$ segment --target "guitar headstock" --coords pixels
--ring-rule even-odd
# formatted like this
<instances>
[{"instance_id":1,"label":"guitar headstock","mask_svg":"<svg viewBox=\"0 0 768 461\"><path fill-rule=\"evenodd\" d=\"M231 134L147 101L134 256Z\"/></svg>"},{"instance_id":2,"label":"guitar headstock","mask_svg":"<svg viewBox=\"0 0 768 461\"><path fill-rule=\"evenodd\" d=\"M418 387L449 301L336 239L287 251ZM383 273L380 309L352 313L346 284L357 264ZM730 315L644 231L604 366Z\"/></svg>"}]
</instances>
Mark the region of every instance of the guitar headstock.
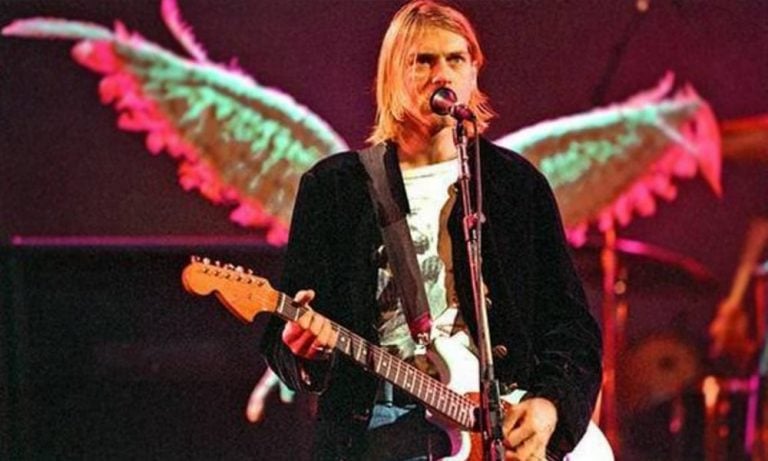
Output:
<instances>
[{"instance_id":1,"label":"guitar headstock","mask_svg":"<svg viewBox=\"0 0 768 461\"><path fill-rule=\"evenodd\" d=\"M264 312L273 312L277 307L280 293L273 289L266 279L255 276L251 270L229 264L222 264L218 261L213 262L207 258L193 257L190 262L184 269L182 273L182 283L188 292L199 295L207 295L214 293L233 315L246 322L252 322L257 314Z\"/></svg>"}]
</instances>

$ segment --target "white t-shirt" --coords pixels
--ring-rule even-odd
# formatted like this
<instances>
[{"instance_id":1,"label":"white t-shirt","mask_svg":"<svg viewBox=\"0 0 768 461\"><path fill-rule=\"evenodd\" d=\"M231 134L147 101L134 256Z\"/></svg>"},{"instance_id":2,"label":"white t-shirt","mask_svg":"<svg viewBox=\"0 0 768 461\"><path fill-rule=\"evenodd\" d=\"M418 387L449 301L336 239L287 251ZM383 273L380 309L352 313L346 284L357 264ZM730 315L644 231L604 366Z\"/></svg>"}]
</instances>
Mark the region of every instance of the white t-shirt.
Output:
<instances>
[{"instance_id":1,"label":"white t-shirt","mask_svg":"<svg viewBox=\"0 0 768 461\"><path fill-rule=\"evenodd\" d=\"M466 329L460 317L453 282L451 242L447 232L447 219L455 199L455 184L458 173L458 167L455 160L443 162L402 171L411 213L406 216L423 280L432 318L432 337L451 335L459 329ZM390 270L386 268L379 268L377 296L380 313L377 326L381 344L400 357L406 359L413 357L416 346L411 336L400 301L397 297Z\"/></svg>"}]
</instances>

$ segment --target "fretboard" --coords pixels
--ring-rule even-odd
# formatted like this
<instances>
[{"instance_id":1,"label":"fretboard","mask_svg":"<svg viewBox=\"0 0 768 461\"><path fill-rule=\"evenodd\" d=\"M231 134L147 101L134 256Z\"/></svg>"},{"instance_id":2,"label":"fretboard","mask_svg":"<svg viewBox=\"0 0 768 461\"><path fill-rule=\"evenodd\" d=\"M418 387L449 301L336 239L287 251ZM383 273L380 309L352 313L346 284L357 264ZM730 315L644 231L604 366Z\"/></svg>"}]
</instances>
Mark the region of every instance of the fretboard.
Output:
<instances>
[{"instance_id":1,"label":"fretboard","mask_svg":"<svg viewBox=\"0 0 768 461\"><path fill-rule=\"evenodd\" d=\"M450 389L446 385L415 367L332 321L332 326L338 334L338 339L334 349L351 358L369 372L390 382L425 404L434 411L450 419L457 425L467 430L473 427L476 404L468 398ZM290 298L282 293L275 313L287 320L296 321L307 309L294 304Z\"/></svg>"}]
</instances>

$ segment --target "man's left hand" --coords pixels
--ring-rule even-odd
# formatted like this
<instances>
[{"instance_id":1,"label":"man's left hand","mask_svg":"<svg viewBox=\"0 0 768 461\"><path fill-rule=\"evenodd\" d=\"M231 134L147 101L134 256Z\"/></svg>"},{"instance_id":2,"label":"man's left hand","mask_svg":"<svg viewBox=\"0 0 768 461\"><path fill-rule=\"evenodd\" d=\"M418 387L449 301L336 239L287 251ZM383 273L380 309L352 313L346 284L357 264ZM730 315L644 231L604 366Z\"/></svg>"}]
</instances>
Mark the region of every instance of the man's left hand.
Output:
<instances>
[{"instance_id":1,"label":"man's left hand","mask_svg":"<svg viewBox=\"0 0 768 461\"><path fill-rule=\"evenodd\" d=\"M502 427L504 436L505 456L505 461L546 461L546 448L550 438L555 429L558 420L556 407L552 402L544 398L534 397L506 409Z\"/></svg>"}]
</instances>

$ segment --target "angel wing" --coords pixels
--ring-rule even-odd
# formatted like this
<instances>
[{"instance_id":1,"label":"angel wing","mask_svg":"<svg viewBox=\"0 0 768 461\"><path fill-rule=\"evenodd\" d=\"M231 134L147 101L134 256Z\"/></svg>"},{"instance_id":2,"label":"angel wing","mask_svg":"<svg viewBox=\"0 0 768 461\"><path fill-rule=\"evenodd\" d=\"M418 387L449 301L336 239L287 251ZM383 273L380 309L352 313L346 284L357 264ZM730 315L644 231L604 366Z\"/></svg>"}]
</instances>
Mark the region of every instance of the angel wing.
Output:
<instances>
[{"instance_id":1,"label":"angel wing","mask_svg":"<svg viewBox=\"0 0 768 461\"><path fill-rule=\"evenodd\" d=\"M675 78L669 72L655 88L641 93L622 103L584 113L543 122L507 135L495 142L521 153L542 171L553 187L570 241L577 245L583 242L588 223L596 220L601 231L628 224L634 214L649 216L656 211L656 197L672 200L676 195L673 177L693 177L699 170L717 195L721 194L720 179L721 159L719 130L714 114L706 102L688 85L667 99Z\"/></svg>"},{"instance_id":2,"label":"angel wing","mask_svg":"<svg viewBox=\"0 0 768 461\"><path fill-rule=\"evenodd\" d=\"M162 13L167 26L194 59L181 58L127 31L119 22L114 32L94 24L54 19L17 20L3 30L4 35L78 40L72 55L83 65L104 75L99 88L103 103L113 103L120 114L118 124L121 129L147 132L146 145L153 154L164 149L179 160L180 181L185 190L196 189L213 202L238 205L230 217L241 225L267 228L267 239L274 244L284 243L299 176L325 153L346 149L345 143L328 124L283 93L260 85L237 69L211 63L202 47L196 42L189 27L181 21L175 0L162 0ZM621 104L541 123L503 137L496 142L522 153L541 170L553 186L571 242L581 242L589 222L597 220L602 231L629 222L633 214L653 215L657 196L671 200L675 195L673 176L691 177L700 169L715 191L719 193L720 156L718 127L709 106L689 87L667 98L674 80L670 73L656 87Z\"/></svg>"},{"instance_id":3,"label":"angel wing","mask_svg":"<svg viewBox=\"0 0 768 461\"><path fill-rule=\"evenodd\" d=\"M124 130L146 132L146 146L154 155L164 150L179 160L180 183L187 190L196 189L214 203L238 205L229 216L241 225L266 228L268 241L277 244L284 242L300 175L326 153L346 149L346 143L328 124L284 93L261 85L235 68L215 64L209 61L205 52L195 41L190 28L181 22L175 2L164 0L162 4L163 18L171 31L194 59L187 59L173 54L127 30L119 21L114 31L95 24L57 19L37 18L16 21L3 29L3 35L77 40L72 55L80 64L103 75L99 88L102 103L112 103L119 113L118 126Z\"/></svg>"}]
</instances>

